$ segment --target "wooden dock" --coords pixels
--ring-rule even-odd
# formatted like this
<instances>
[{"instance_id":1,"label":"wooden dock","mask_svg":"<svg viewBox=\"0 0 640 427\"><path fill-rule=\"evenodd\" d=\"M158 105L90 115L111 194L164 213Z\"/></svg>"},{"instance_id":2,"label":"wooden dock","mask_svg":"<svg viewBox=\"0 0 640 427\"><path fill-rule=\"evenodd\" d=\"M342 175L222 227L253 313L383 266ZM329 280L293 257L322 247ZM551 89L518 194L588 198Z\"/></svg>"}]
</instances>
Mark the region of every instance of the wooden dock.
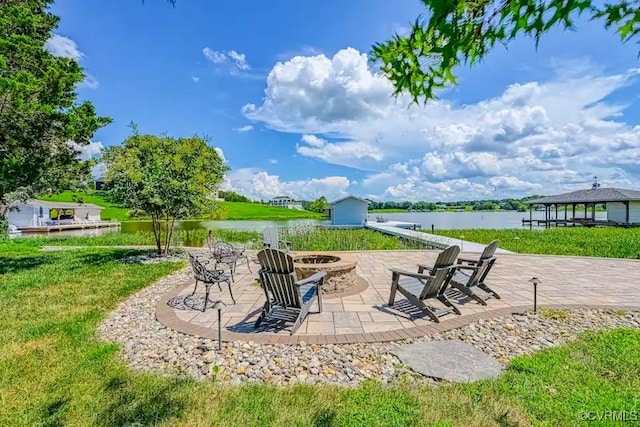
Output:
<instances>
[{"instance_id":1,"label":"wooden dock","mask_svg":"<svg viewBox=\"0 0 640 427\"><path fill-rule=\"evenodd\" d=\"M389 223L367 222L365 227L386 234L411 240L423 242L427 246L437 249L444 249L452 245L456 245L460 247L463 252L468 252L481 253L484 249L486 245L454 238L415 231L397 227L389 224ZM504 254L513 252L498 248L496 252Z\"/></svg>"},{"instance_id":2,"label":"wooden dock","mask_svg":"<svg viewBox=\"0 0 640 427\"><path fill-rule=\"evenodd\" d=\"M403 229L407 229L416 230L421 228L421 224L417 223L397 221L390 221L379 222L375 221L369 221L363 225L342 225L322 224L322 227L329 229L359 229L366 228L366 224L373 224L391 226Z\"/></svg>"},{"instance_id":3,"label":"wooden dock","mask_svg":"<svg viewBox=\"0 0 640 427\"><path fill-rule=\"evenodd\" d=\"M79 223L55 225L38 226L28 227L21 227L17 229L23 233L46 233L50 232L70 230L91 229L103 228L120 227L121 224L118 222L114 222L100 221L102 222L86 223Z\"/></svg>"},{"instance_id":4,"label":"wooden dock","mask_svg":"<svg viewBox=\"0 0 640 427\"><path fill-rule=\"evenodd\" d=\"M368 221L367 224L372 224L390 226L405 229L409 229L416 230L421 228L421 224L417 223L397 221L391 220L387 220L383 222L373 221Z\"/></svg>"}]
</instances>

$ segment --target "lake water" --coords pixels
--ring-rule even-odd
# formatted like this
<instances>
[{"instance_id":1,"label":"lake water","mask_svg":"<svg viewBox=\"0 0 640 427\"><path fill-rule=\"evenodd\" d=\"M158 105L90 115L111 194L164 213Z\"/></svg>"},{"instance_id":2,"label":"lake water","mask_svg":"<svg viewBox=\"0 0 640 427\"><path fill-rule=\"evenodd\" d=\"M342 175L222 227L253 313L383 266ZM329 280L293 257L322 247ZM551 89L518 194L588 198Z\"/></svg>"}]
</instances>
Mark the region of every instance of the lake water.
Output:
<instances>
[{"instance_id":1,"label":"lake water","mask_svg":"<svg viewBox=\"0 0 640 427\"><path fill-rule=\"evenodd\" d=\"M496 229L505 229L522 228L522 218L528 219L530 213L513 211L495 212L471 212L414 212L379 214L368 214L368 221L375 221L376 217L381 215L390 220L419 223L425 231L431 230L432 224L435 229L468 229L473 228ZM321 224L323 221L306 220L270 221L215 221L211 220L199 221L184 221L175 223L178 229L190 230L203 229L207 230L220 228L255 231L259 232L270 226L281 227L288 227L303 224ZM91 236L113 232L132 233L143 231L152 232L151 221L132 221L130 222L123 222L120 230L111 228L84 230L72 230L50 233L51 236L73 235L78 236ZM533 219L544 219L544 212L533 212ZM606 212L596 212L596 219L606 219ZM559 212L559 219L564 217L563 212Z\"/></svg>"},{"instance_id":2,"label":"lake water","mask_svg":"<svg viewBox=\"0 0 640 427\"><path fill-rule=\"evenodd\" d=\"M437 229L468 229L473 228L496 229L505 229L522 228L522 218L529 218L529 213L512 211L498 212L411 212L382 214L386 219L420 224L423 229L430 230L432 225ZM184 221L179 223L178 228L187 230L204 229L218 229L216 228L256 231L261 231L268 227L287 227L304 224L320 224L324 221L306 220L272 221ZM122 222L122 232L127 233L142 231L152 231L151 222ZM544 212L534 212L533 219L544 219ZM606 219L606 212L596 212L596 219ZM374 221L379 214L368 214L368 221ZM564 215L560 212L559 217Z\"/></svg>"},{"instance_id":3,"label":"lake water","mask_svg":"<svg viewBox=\"0 0 640 427\"><path fill-rule=\"evenodd\" d=\"M472 229L476 228L485 229L506 229L523 228L522 223L522 219L529 219L529 212L506 211L494 212L488 212L470 211L468 212L415 212L380 214L369 214L369 220L375 221L376 216L381 215L386 219L406 222L419 223L424 230L430 230L432 225L436 229ZM540 212L533 212L533 219L544 219L544 211ZM596 212L596 219L606 219L606 212ZM564 212L558 212L558 218L564 218ZM575 216L579 216L578 211ZM525 228L529 228L528 224Z\"/></svg>"}]
</instances>

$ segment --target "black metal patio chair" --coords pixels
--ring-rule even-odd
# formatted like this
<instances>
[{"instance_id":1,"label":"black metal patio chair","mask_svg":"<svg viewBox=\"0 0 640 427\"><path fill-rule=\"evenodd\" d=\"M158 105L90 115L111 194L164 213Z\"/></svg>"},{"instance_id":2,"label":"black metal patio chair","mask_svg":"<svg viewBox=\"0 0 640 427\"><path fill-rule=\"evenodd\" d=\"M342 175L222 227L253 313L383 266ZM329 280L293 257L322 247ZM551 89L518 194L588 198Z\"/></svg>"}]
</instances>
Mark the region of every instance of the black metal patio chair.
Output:
<instances>
[{"instance_id":1,"label":"black metal patio chair","mask_svg":"<svg viewBox=\"0 0 640 427\"><path fill-rule=\"evenodd\" d=\"M221 292L222 290L220 283L227 283L230 295L234 305L236 302L232 292L230 277L225 274L224 270L212 269L207 269L205 265L208 261L200 261L197 257L190 253L188 253L189 258L195 280L195 284L194 289L191 295L194 295L200 282L202 282L205 286L205 297L202 311L205 311L209 299L210 289L212 285L217 284Z\"/></svg>"}]
</instances>

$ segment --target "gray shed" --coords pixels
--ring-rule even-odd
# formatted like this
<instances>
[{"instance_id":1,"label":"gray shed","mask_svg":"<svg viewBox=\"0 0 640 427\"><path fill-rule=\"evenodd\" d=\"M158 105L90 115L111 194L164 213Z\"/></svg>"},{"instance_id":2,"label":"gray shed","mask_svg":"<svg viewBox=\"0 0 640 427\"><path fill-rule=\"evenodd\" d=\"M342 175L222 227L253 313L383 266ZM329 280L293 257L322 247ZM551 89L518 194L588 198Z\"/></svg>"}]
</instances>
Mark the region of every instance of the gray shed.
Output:
<instances>
[{"instance_id":1,"label":"gray shed","mask_svg":"<svg viewBox=\"0 0 640 427\"><path fill-rule=\"evenodd\" d=\"M362 198L350 195L332 202L330 215L331 221L331 226L342 227L349 227L358 228L364 226L367 216L369 202Z\"/></svg>"}]
</instances>

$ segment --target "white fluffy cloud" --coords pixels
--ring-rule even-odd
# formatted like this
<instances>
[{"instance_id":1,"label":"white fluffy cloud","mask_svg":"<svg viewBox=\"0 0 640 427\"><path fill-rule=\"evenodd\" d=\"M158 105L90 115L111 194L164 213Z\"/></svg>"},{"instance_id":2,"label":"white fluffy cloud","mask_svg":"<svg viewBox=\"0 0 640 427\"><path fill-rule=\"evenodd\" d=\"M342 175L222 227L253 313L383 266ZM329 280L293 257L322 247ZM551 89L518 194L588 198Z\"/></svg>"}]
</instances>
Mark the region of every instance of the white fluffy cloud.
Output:
<instances>
[{"instance_id":1,"label":"white fluffy cloud","mask_svg":"<svg viewBox=\"0 0 640 427\"><path fill-rule=\"evenodd\" d=\"M105 174L107 169L105 163L101 162L92 167L91 172L92 177L97 180L97 179L101 179L103 178Z\"/></svg>"},{"instance_id":2,"label":"white fluffy cloud","mask_svg":"<svg viewBox=\"0 0 640 427\"><path fill-rule=\"evenodd\" d=\"M82 87L85 87L89 89L97 89L99 86L99 81L92 75L87 73L85 77L85 78L81 84Z\"/></svg>"},{"instance_id":3,"label":"white fluffy cloud","mask_svg":"<svg viewBox=\"0 0 640 427\"><path fill-rule=\"evenodd\" d=\"M222 186L224 190L235 191L255 200L268 200L274 197L285 195L304 200L313 200L323 195L330 200L346 195L350 184L349 179L343 176L332 176L302 180L288 181L282 181L278 175L271 175L264 171L250 168L243 168L232 171L226 176Z\"/></svg>"},{"instance_id":4,"label":"white fluffy cloud","mask_svg":"<svg viewBox=\"0 0 640 427\"><path fill-rule=\"evenodd\" d=\"M55 56L73 59L79 62L84 56L83 52L82 52L76 42L69 38L54 33L45 43L45 49ZM85 79L81 83L81 87L92 89L97 89L99 85L98 80L93 75L86 73Z\"/></svg>"},{"instance_id":5,"label":"white fluffy cloud","mask_svg":"<svg viewBox=\"0 0 640 427\"><path fill-rule=\"evenodd\" d=\"M382 194L386 197L418 199L476 198L491 195L498 197L523 195L533 192L553 192L588 186L594 174L606 185L624 182L636 186L640 184L640 126L632 127L620 120L624 106L609 101L609 95L636 82L639 69L608 75L594 72L582 62L561 63L555 77L543 82L523 82L510 85L497 97L466 105L459 105L443 100L429 102L426 106L411 105L406 97L393 98L390 81L369 69L366 55L348 47L330 58L324 55L298 56L286 62L278 62L269 73L263 101L260 105L248 103L241 109L246 117L280 132L299 134L302 141L295 147L298 154L323 160L329 163L374 171L359 184L361 194Z\"/></svg>"},{"instance_id":6,"label":"white fluffy cloud","mask_svg":"<svg viewBox=\"0 0 640 427\"><path fill-rule=\"evenodd\" d=\"M250 67L248 63L247 64L246 56L245 54L241 54L233 50L232 50L228 52L228 54L229 58L234 61L235 66L239 69L242 70L248 70Z\"/></svg>"},{"instance_id":7,"label":"white fluffy cloud","mask_svg":"<svg viewBox=\"0 0 640 427\"><path fill-rule=\"evenodd\" d=\"M98 141L92 141L87 144L83 145L79 144L74 141L68 141L68 145L78 152L77 158L83 160L87 160L93 158L97 158L101 156L101 152L104 147L102 143Z\"/></svg>"},{"instance_id":8,"label":"white fluffy cloud","mask_svg":"<svg viewBox=\"0 0 640 427\"><path fill-rule=\"evenodd\" d=\"M341 164L347 166L354 166L352 160L356 159L362 168L365 168L366 160L380 161L383 158L382 153L376 146L360 141L352 141L340 143L331 143L326 140L310 134L303 134L300 140L307 145L296 145L296 151L303 156L318 158L334 164Z\"/></svg>"},{"instance_id":9,"label":"white fluffy cloud","mask_svg":"<svg viewBox=\"0 0 640 427\"><path fill-rule=\"evenodd\" d=\"M223 65L228 65L232 68L229 69L230 72L246 71L251 68L246 59L246 55L233 50L227 51L215 51L208 47L205 47L202 52L205 57L214 64Z\"/></svg>"},{"instance_id":10,"label":"white fluffy cloud","mask_svg":"<svg viewBox=\"0 0 640 427\"><path fill-rule=\"evenodd\" d=\"M218 154L222 160L222 161L226 163L227 161L227 160L222 149L219 147L214 147L214 149Z\"/></svg>"},{"instance_id":11,"label":"white fluffy cloud","mask_svg":"<svg viewBox=\"0 0 640 427\"><path fill-rule=\"evenodd\" d=\"M244 133L252 131L255 128L251 125L248 125L240 127L236 128L233 128L233 130L240 133Z\"/></svg>"},{"instance_id":12,"label":"white fluffy cloud","mask_svg":"<svg viewBox=\"0 0 640 427\"><path fill-rule=\"evenodd\" d=\"M80 50L76 42L69 38L57 34L53 34L51 38L48 39L45 45L45 49L55 56L68 58L72 59L79 60L83 57L83 53Z\"/></svg>"},{"instance_id":13,"label":"white fluffy cloud","mask_svg":"<svg viewBox=\"0 0 640 427\"><path fill-rule=\"evenodd\" d=\"M203 48L203 53L205 57L215 64L224 63L227 59L226 55L222 52L213 50L208 47Z\"/></svg>"},{"instance_id":14,"label":"white fluffy cloud","mask_svg":"<svg viewBox=\"0 0 640 427\"><path fill-rule=\"evenodd\" d=\"M74 141L67 141L68 145L72 147L78 153L76 158L83 160L96 159L100 159L102 154L102 150L104 147L102 143L98 141L92 141L85 145L78 144ZM92 167L91 174L94 179L102 178L106 171L106 167L104 163L101 162Z\"/></svg>"}]
</instances>

